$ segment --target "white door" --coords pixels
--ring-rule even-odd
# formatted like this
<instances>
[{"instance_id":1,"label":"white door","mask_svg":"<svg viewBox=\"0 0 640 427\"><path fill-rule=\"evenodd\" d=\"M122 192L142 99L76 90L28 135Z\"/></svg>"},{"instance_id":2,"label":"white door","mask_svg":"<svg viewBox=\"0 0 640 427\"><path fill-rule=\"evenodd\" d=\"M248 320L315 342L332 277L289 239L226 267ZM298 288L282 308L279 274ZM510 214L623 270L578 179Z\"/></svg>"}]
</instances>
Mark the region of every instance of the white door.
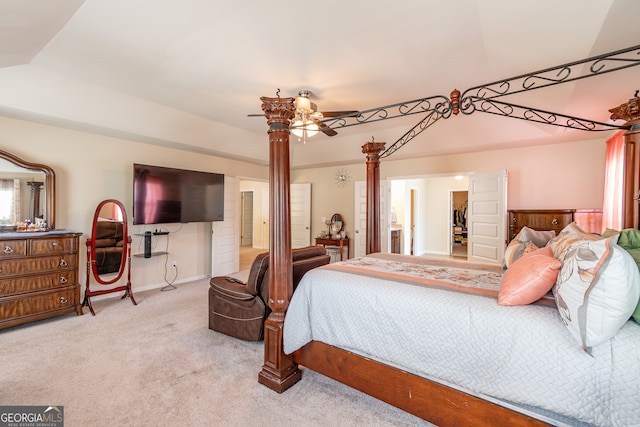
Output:
<instances>
[{"instance_id":1,"label":"white door","mask_svg":"<svg viewBox=\"0 0 640 427\"><path fill-rule=\"evenodd\" d=\"M355 207L354 211L355 215L355 234L353 243L354 249L354 258L366 255L366 213L367 205L366 200L367 190L365 181L355 181ZM380 226L381 252L386 253L390 253L390 228L391 224L390 213L390 186L388 180L380 180Z\"/></svg>"},{"instance_id":2,"label":"white door","mask_svg":"<svg viewBox=\"0 0 640 427\"><path fill-rule=\"evenodd\" d=\"M366 181L355 181L355 197L354 220L354 234L352 242L354 257L361 257L366 255L366 232L367 228L366 217L366 211L367 207L366 200Z\"/></svg>"},{"instance_id":3,"label":"white door","mask_svg":"<svg viewBox=\"0 0 640 427\"><path fill-rule=\"evenodd\" d=\"M506 198L507 176L506 170L469 175L468 202L468 261L500 264L504 256L506 227Z\"/></svg>"},{"instance_id":4,"label":"white door","mask_svg":"<svg viewBox=\"0 0 640 427\"><path fill-rule=\"evenodd\" d=\"M252 246L253 244L253 191L241 191L241 246Z\"/></svg>"},{"instance_id":5,"label":"white door","mask_svg":"<svg viewBox=\"0 0 640 427\"><path fill-rule=\"evenodd\" d=\"M291 223L291 228L292 248L308 247L311 243L311 227L310 223L311 219L311 183L298 183L296 184L291 184L290 189Z\"/></svg>"},{"instance_id":6,"label":"white door","mask_svg":"<svg viewBox=\"0 0 640 427\"><path fill-rule=\"evenodd\" d=\"M383 253L391 253L391 237L390 233L391 223L390 207L391 195L391 190L389 180L380 180L380 241L381 239L380 250Z\"/></svg>"},{"instance_id":7,"label":"white door","mask_svg":"<svg viewBox=\"0 0 640 427\"><path fill-rule=\"evenodd\" d=\"M262 190L261 220L262 224L261 236L262 236L261 248L269 250L270 246L270 223L269 219L270 211L269 213L270 207L269 190L270 189L266 188Z\"/></svg>"},{"instance_id":8,"label":"white door","mask_svg":"<svg viewBox=\"0 0 640 427\"><path fill-rule=\"evenodd\" d=\"M239 249L240 225L239 180L234 177L225 176L224 185L224 221L220 221L212 222L212 249L211 276L221 276L239 271Z\"/></svg>"}]
</instances>

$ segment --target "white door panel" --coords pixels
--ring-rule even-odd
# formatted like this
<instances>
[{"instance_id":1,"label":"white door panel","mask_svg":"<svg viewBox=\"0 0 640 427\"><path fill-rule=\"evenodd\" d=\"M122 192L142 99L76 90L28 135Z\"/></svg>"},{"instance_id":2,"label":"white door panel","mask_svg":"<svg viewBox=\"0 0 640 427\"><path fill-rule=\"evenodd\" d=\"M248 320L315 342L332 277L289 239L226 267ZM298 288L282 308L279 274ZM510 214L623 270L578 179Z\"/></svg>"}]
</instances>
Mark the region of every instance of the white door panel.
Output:
<instances>
[{"instance_id":1,"label":"white door panel","mask_svg":"<svg viewBox=\"0 0 640 427\"><path fill-rule=\"evenodd\" d=\"M355 226L353 243L354 249L354 258L366 255L366 233L367 229L366 216L367 203L366 202L367 190L365 181L355 181ZM386 253L390 253L390 228L391 224L390 215L390 186L388 180L380 180L380 228L381 252Z\"/></svg>"},{"instance_id":2,"label":"white door panel","mask_svg":"<svg viewBox=\"0 0 640 427\"><path fill-rule=\"evenodd\" d=\"M355 181L355 207L354 211L355 215L354 222L354 228L353 245L354 257L360 257L366 255L366 232L367 228L366 219L366 181Z\"/></svg>"},{"instance_id":3,"label":"white door panel","mask_svg":"<svg viewBox=\"0 0 640 427\"><path fill-rule=\"evenodd\" d=\"M469 176L468 233L468 260L477 262L501 263L504 256L506 228L506 195L507 177L506 170L475 174Z\"/></svg>"},{"instance_id":4,"label":"white door panel","mask_svg":"<svg viewBox=\"0 0 640 427\"><path fill-rule=\"evenodd\" d=\"M239 186L239 180L233 177L225 176L224 187L224 221L220 221L212 222L212 251L211 276L219 276L237 272L239 268L240 219Z\"/></svg>"},{"instance_id":5,"label":"white door panel","mask_svg":"<svg viewBox=\"0 0 640 427\"><path fill-rule=\"evenodd\" d=\"M253 246L253 191L243 191L241 194L241 207L240 211L241 219L241 246Z\"/></svg>"},{"instance_id":6,"label":"white door panel","mask_svg":"<svg viewBox=\"0 0 640 427\"><path fill-rule=\"evenodd\" d=\"M311 183L299 183L297 184L291 184L290 195L291 217L291 228L292 248L308 247L311 243Z\"/></svg>"},{"instance_id":7,"label":"white door panel","mask_svg":"<svg viewBox=\"0 0 640 427\"><path fill-rule=\"evenodd\" d=\"M385 253L390 253L391 249L390 244L391 244L390 233L391 224L390 209L390 185L388 180L381 180L380 183L380 252Z\"/></svg>"},{"instance_id":8,"label":"white door panel","mask_svg":"<svg viewBox=\"0 0 640 427\"><path fill-rule=\"evenodd\" d=\"M270 222L269 218L270 212L269 213L270 208L269 189L262 189L262 207L261 218L262 226L261 235L262 237L261 248L268 250L270 247Z\"/></svg>"}]
</instances>

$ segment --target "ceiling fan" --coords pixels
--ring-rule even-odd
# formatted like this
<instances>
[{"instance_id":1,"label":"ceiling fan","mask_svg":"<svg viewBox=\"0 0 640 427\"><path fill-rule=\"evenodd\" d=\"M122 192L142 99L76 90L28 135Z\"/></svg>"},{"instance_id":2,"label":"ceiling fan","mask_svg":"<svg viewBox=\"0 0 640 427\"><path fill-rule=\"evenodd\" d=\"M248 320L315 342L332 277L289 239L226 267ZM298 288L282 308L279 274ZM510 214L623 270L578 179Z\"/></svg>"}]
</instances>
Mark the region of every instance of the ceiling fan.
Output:
<instances>
[{"instance_id":1,"label":"ceiling fan","mask_svg":"<svg viewBox=\"0 0 640 427\"><path fill-rule=\"evenodd\" d=\"M359 112L355 110L351 111L331 111L321 112L317 110L317 105L309 100L312 93L310 90L300 90L295 98L296 114L291 125L291 132L296 136L305 138L313 136L319 131L324 133L328 136L334 136L338 133L319 121L325 118L330 118L335 117L352 115ZM264 114L249 114L248 117L264 117Z\"/></svg>"}]
</instances>

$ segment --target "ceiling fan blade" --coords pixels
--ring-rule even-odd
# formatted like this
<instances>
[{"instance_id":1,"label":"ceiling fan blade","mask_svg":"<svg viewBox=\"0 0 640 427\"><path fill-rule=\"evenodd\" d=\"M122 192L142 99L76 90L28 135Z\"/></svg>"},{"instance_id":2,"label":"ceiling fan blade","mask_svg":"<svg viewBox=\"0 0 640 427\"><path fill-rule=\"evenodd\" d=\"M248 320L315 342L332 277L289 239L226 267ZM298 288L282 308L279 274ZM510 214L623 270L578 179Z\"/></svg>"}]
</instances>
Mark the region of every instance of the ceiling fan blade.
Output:
<instances>
[{"instance_id":1,"label":"ceiling fan blade","mask_svg":"<svg viewBox=\"0 0 640 427\"><path fill-rule=\"evenodd\" d=\"M266 115L264 114L247 114L247 117L263 117Z\"/></svg>"},{"instance_id":2,"label":"ceiling fan blade","mask_svg":"<svg viewBox=\"0 0 640 427\"><path fill-rule=\"evenodd\" d=\"M342 116L349 116L358 113L358 111L330 111L328 112L321 112L321 113L324 118L328 118Z\"/></svg>"},{"instance_id":3,"label":"ceiling fan blade","mask_svg":"<svg viewBox=\"0 0 640 427\"><path fill-rule=\"evenodd\" d=\"M319 130L328 136L333 136L337 135L337 132L334 130L330 128L325 124L320 122L318 122Z\"/></svg>"}]
</instances>

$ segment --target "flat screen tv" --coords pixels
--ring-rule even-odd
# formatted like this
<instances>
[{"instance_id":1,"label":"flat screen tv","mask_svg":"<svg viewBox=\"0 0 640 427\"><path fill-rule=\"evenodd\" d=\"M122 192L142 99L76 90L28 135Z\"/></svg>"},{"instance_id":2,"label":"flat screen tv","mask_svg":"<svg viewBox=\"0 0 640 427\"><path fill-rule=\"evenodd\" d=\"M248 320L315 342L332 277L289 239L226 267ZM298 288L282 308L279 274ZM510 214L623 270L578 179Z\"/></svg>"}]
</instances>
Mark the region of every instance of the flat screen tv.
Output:
<instances>
[{"instance_id":1,"label":"flat screen tv","mask_svg":"<svg viewBox=\"0 0 640 427\"><path fill-rule=\"evenodd\" d=\"M220 221L224 221L224 175L222 174L138 164L134 163L133 214L133 224L159 224Z\"/></svg>"}]
</instances>

